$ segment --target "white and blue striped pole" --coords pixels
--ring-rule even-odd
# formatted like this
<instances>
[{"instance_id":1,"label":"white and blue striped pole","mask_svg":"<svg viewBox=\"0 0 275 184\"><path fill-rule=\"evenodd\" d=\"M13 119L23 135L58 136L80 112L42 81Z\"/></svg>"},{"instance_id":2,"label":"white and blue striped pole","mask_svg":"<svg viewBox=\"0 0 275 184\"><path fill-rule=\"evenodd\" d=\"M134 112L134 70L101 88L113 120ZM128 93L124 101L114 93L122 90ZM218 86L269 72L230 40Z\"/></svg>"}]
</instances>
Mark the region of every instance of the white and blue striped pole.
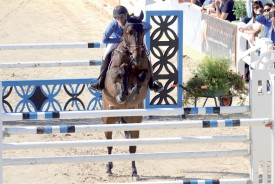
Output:
<instances>
[{"instance_id":1,"label":"white and blue striped pole","mask_svg":"<svg viewBox=\"0 0 275 184\"><path fill-rule=\"evenodd\" d=\"M29 44L0 44L0 50L10 50L27 49L48 49L65 48L102 48L106 47L106 45L102 43L98 42L92 42L90 43L85 42L81 43L51 43Z\"/></svg>"},{"instance_id":2,"label":"white and blue striped pole","mask_svg":"<svg viewBox=\"0 0 275 184\"><path fill-rule=\"evenodd\" d=\"M129 131L140 130L167 129L190 128L206 128L227 127L250 126L264 126L270 123L272 121L267 118L257 119L238 119L234 120L230 119L226 120L216 120L194 121L186 121L170 122L166 123L162 122L146 123L140 123L122 124L86 125L71 125L51 126L29 127L6 127L4 133L7 136L15 134L41 134L64 133L76 133L81 132L104 131Z\"/></svg>"},{"instance_id":3,"label":"white and blue striped pole","mask_svg":"<svg viewBox=\"0 0 275 184\"><path fill-rule=\"evenodd\" d=\"M94 66L101 65L102 60L81 60L77 61L44 61L26 62L14 62L4 63L0 63L0 68L19 68L38 67L62 67L81 66Z\"/></svg>"},{"instance_id":4,"label":"white and blue striped pole","mask_svg":"<svg viewBox=\"0 0 275 184\"><path fill-rule=\"evenodd\" d=\"M64 111L42 112L37 112L15 113L3 113L3 121L11 121L30 120L34 120L57 119L68 119L91 118L110 117L133 116L175 116L179 115L180 116L184 114L195 114L199 115L208 114L231 113L238 113L247 112L250 108L247 106L238 106L234 107L204 107L196 108L198 107L182 108L165 108L143 109L136 109L114 110L106 110L84 111Z\"/></svg>"},{"instance_id":5,"label":"white and blue striped pole","mask_svg":"<svg viewBox=\"0 0 275 184\"><path fill-rule=\"evenodd\" d=\"M251 109L250 108L249 106L221 106L219 107L188 107L184 108L184 112L185 116L186 114L203 115L210 114L214 114L235 113L242 113L247 112Z\"/></svg>"},{"instance_id":6,"label":"white and blue striped pole","mask_svg":"<svg viewBox=\"0 0 275 184\"><path fill-rule=\"evenodd\" d=\"M164 181L146 182L132 182L127 184L246 184L250 183L250 180L246 178L241 178L239 179L222 179L212 180L208 179L204 180L188 180L170 181ZM126 184L124 183L107 183L110 184Z\"/></svg>"},{"instance_id":7,"label":"white and blue striped pole","mask_svg":"<svg viewBox=\"0 0 275 184\"><path fill-rule=\"evenodd\" d=\"M105 110L83 111L64 111L42 112L37 112L15 113L4 113L3 116L3 121L10 121L31 120L35 120L56 119L75 119L92 118L111 117L132 116L147 116L151 115L162 116L172 116L183 115L183 112L184 113L182 108L156 108L152 109L135 109L113 110Z\"/></svg>"}]
</instances>

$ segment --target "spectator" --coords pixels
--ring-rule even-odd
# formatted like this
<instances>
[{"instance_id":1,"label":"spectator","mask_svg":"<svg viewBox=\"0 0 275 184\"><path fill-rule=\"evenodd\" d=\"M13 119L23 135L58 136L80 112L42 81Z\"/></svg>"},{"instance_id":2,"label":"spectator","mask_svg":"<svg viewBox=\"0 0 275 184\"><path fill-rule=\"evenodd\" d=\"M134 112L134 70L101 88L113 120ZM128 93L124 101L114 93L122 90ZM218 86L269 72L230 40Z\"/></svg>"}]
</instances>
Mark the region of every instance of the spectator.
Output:
<instances>
[{"instance_id":1,"label":"spectator","mask_svg":"<svg viewBox=\"0 0 275 184\"><path fill-rule=\"evenodd\" d=\"M246 19L249 20L246 22L244 23L247 23L250 19L251 17L252 19L252 4L253 2L252 0L246 0L246 7L247 15ZM272 5L275 3L271 1L273 0L260 0L261 3L265 5L268 4L272 6ZM258 1L254 1L255 2L256 2Z\"/></svg>"},{"instance_id":2,"label":"spectator","mask_svg":"<svg viewBox=\"0 0 275 184\"><path fill-rule=\"evenodd\" d=\"M215 0L205 0L201 8L202 13L203 12L207 12L205 11L209 8L214 8L215 6Z\"/></svg>"},{"instance_id":3,"label":"spectator","mask_svg":"<svg viewBox=\"0 0 275 184\"><path fill-rule=\"evenodd\" d=\"M191 0L191 3L195 4L200 7L202 6L205 0Z\"/></svg>"},{"instance_id":4,"label":"spectator","mask_svg":"<svg viewBox=\"0 0 275 184\"><path fill-rule=\"evenodd\" d=\"M275 10L275 5L273 5L269 12L270 13L266 16L263 14L261 14L256 17L256 21L263 25L264 25L264 37L267 38L271 39L274 45L275 41L275 30L274 32L275 26L275 16L274 18ZM267 9L264 10L268 11L268 7Z\"/></svg>"},{"instance_id":5,"label":"spectator","mask_svg":"<svg viewBox=\"0 0 275 184\"><path fill-rule=\"evenodd\" d=\"M215 0L215 4L216 10L215 16L224 20L227 20L231 22L231 21L235 21L236 19L235 15L233 13L234 0Z\"/></svg>"},{"instance_id":6,"label":"spectator","mask_svg":"<svg viewBox=\"0 0 275 184\"><path fill-rule=\"evenodd\" d=\"M268 15L273 5L274 4L269 2L264 5L263 14L265 17Z\"/></svg>"},{"instance_id":7,"label":"spectator","mask_svg":"<svg viewBox=\"0 0 275 184\"><path fill-rule=\"evenodd\" d=\"M258 15L263 13L264 9L264 7L261 1L257 1L253 2L253 7L252 5L253 10L252 14L252 18L244 27L240 27L239 30L239 31L248 35L250 43L253 44L255 44L255 37L261 32L262 28L262 24L261 24L258 22L256 22L256 18Z\"/></svg>"}]
</instances>

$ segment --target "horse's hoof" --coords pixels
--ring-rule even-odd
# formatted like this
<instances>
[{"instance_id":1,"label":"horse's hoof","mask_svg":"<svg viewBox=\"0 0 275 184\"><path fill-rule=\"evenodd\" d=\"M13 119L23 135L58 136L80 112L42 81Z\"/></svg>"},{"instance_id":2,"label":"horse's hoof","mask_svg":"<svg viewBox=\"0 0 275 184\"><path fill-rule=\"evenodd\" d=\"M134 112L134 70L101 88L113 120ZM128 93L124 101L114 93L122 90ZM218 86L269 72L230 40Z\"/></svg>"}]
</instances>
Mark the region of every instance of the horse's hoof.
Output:
<instances>
[{"instance_id":1,"label":"horse's hoof","mask_svg":"<svg viewBox=\"0 0 275 184\"><path fill-rule=\"evenodd\" d=\"M132 179L133 182L140 181L140 179L139 175L134 175L133 174Z\"/></svg>"},{"instance_id":2,"label":"horse's hoof","mask_svg":"<svg viewBox=\"0 0 275 184\"><path fill-rule=\"evenodd\" d=\"M110 162L106 164L107 171L106 172L108 176L112 176L114 174L112 172L113 164L114 163Z\"/></svg>"},{"instance_id":3,"label":"horse's hoof","mask_svg":"<svg viewBox=\"0 0 275 184\"><path fill-rule=\"evenodd\" d=\"M113 174L111 170L107 170L106 172L107 176L110 176L108 177L113 176Z\"/></svg>"},{"instance_id":4,"label":"horse's hoof","mask_svg":"<svg viewBox=\"0 0 275 184\"><path fill-rule=\"evenodd\" d=\"M113 175L113 173L111 172L106 172L108 177L114 176Z\"/></svg>"},{"instance_id":5,"label":"horse's hoof","mask_svg":"<svg viewBox=\"0 0 275 184\"><path fill-rule=\"evenodd\" d=\"M135 181L139 181L140 179L139 175L138 175L136 170L135 169L132 173L132 180Z\"/></svg>"}]
</instances>

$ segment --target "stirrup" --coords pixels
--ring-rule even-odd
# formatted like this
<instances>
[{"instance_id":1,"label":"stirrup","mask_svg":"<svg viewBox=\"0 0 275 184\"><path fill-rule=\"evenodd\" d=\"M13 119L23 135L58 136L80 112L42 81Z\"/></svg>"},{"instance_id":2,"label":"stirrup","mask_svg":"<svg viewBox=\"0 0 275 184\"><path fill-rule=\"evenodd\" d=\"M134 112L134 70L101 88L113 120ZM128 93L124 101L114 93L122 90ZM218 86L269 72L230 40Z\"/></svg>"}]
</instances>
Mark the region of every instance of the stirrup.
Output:
<instances>
[{"instance_id":1,"label":"stirrup","mask_svg":"<svg viewBox=\"0 0 275 184\"><path fill-rule=\"evenodd\" d=\"M88 84L88 87L92 89L94 91L102 91L104 87L101 87L105 85L100 84L99 80L97 83L93 83L93 80L92 82Z\"/></svg>"}]
</instances>

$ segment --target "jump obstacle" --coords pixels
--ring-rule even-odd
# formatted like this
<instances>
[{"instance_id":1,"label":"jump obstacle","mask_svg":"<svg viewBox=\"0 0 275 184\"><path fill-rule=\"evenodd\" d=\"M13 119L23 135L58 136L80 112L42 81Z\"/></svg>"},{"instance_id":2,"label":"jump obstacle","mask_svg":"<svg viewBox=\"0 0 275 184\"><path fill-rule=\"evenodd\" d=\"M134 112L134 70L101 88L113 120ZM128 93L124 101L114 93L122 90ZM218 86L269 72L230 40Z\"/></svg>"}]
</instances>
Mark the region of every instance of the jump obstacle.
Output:
<instances>
[{"instance_id":1,"label":"jump obstacle","mask_svg":"<svg viewBox=\"0 0 275 184\"><path fill-rule=\"evenodd\" d=\"M156 159L168 159L190 158L211 157L250 156L252 173L250 178L209 180L195 180L185 181L145 182L148 183L182 183L186 184L201 183L236 183L240 184L245 183L259 183L259 175L261 174L258 170L260 161L266 163L272 160L272 184L274 181L274 125L272 131L264 126L274 122L274 105L275 99L273 91L275 91L274 78L270 79L270 75L274 73L274 69L266 68L262 71L260 69L254 71L252 75L255 82L250 84L252 92L258 91L259 86L255 81L262 80L262 88L261 93L255 93L251 99L252 105L249 107L217 107L195 108L180 108L169 111L169 109L149 109L153 111L138 110L135 113L143 115L165 115L204 114L242 112L251 110L253 119L239 120L219 120L197 121L193 122L183 121L175 123L161 123L157 122L150 124L146 127L147 124L131 124L127 129L131 128L136 129L161 128L161 126L166 129L189 128L205 128L251 126L251 141L244 135L236 136L224 136L194 137L162 138L132 140L92 141L62 141L51 143L42 142L16 143L3 143L1 138L1 157L0 161L1 169L1 181L3 181L3 166L12 165L47 164L70 163L78 163L88 161L108 161ZM56 157L20 158L2 158L2 154L3 150L14 149L31 149L78 146L95 146L141 144L187 143L210 142L236 142L238 141L243 142L250 141L251 149L247 150L214 151L202 152L176 152L128 155L128 154L93 156ZM56 112L1 113L0 118L1 122L0 127L4 131L0 133L0 137L16 134L25 134L29 133L34 134L67 133L76 133L82 130L89 131L125 130L125 126L121 126L111 125L105 128L103 125L85 126L80 125L70 126L49 126L18 128L7 128L3 129L2 121L24 120L33 119L39 120L48 119L74 119L100 117L104 115L111 116L123 114L127 116L132 114L127 111L122 111L101 112L99 111L94 113L82 111L71 111L67 112L55 111ZM102 46L98 44L81 43L81 44L51 44L38 44L34 46L29 44L19 45L0 45L0 49L28 49L33 48L37 49L54 48L90 48L96 45L97 49ZM76 66L78 63L67 61L57 63L53 62L40 63L36 62L4 64L0 66L8 68L12 67L61 66ZM262 179L263 183L268 183L267 163L263 169ZM97 61L81 61L80 64L85 66L99 64ZM265 90L266 80L272 81L270 91ZM257 72L265 72L267 78L263 79ZM266 146L262 150L263 145L262 142L267 142L270 141L270 146ZM268 62L263 62L263 65L271 64L267 58ZM258 102L264 103L259 107ZM266 109L260 108L265 106Z\"/></svg>"},{"instance_id":2,"label":"jump obstacle","mask_svg":"<svg viewBox=\"0 0 275 184\"><path fill-rule=\"evenodd\" d=\"M274 143L270 144L274 134L275 128L271 129L264 126L274 123L275 94L272 92L275 91L275 70L269 67L274 61L269 61L266 63L259 61L259 67L254 70L251 74L252 79L250 87L251 92L259 92L251 95L251 107L252 119L226 120L183 121L170 123L162 123L156 122L143 124L111 125L79 125L57 126L21 127L5 127L1 133L4 136L16 134L40 134L63 133L76 133L84 131L116 131L144 129L151 129L206 128L231 127L249 126L257 128L251 130L251 140L242 135L238 136L188 137L143 139L135 140L107 140L101 141L97 140L93 141L62 141L51 143L42 142L16 143L1 143L2 151L10 149L26 149L53 148L62 146L66 147L77 146L102 146L156 144L191 143L206 142L237 142L235 141L245 142L250 141L251 149L217 151L189 152L140 153L134 154L98 155L89 155L50 157L20 158L5 158L1 159L2 166L15 165L51 164L74 163L111 161L134 160L146 160L175 159L223 157L250 156L251 164L251 178L245 178L230 180L231 179L209 180L172 181L169 183L240 183L259 183L259 175L262 174L262 180L268 182L268 174L265 164L263 169L264 173L259 173L257 169L259 161L268 161L272 160L272 183L274 183L274 164L272 155ZM48 119L70 119L87 118L103 116L102 112L98 111L88 112L69 112L35 113L5 113L1 114L1 122L5 120ZM141 114L158 114L165 115L173 113L178 115L187 112L191 114L192 112L201 113L211 112L207 108L185 109L172 110L173 109L151 109L147 110L143 109L137 110L133 112L125 110L117 110L108 112L104 112L104 116L127 116ZM265 149L261 149L262 143L267 141L269 138L270 146L265 145ZM270 85L268 89L264 87L266 79L270 81ZM257 134L261 126L265 134ZM263 105L258 105L258 101L265 104L266 109L261 108ZM258 80L262 80L262 86L258 86ZM243 112L247 107L241 108ZM259 87L263 90L258 91ZM150 182L153 183L162 183L160 182Z\"/></svg>"},{"instance_id":3,"label":"jump obstacle","mask_svg":"<svg viewBox=\"0 0 275 184\"><path fill-rule=\"evenodd\" d=\"M49 49L66 48L104 48L105 46L105 44L98 42L92 42L88 43L84 42L82 43L56 43L38 44L0 44L0 50L9 50L14 49L12 50L25 49Z\"/></svg>"},{"instance_id":4,"label":"jump obstacle","mask_svg":"<svg viewBox=\"0 0 275 184\"><path fill-rule=\"evenodd\" d=\"M101 65L101 60L80 60L78 61L46 61L26 62L18 62L0 63L0 68L18 68L37 67L58 67L85 66L90 66ZM47 49L68 48L104 48L105 46L106 45L99 42L93 42L91 43L60 43L40 44L0 44L0 50L9 50L14 49L12 50L31 49Z\"/></svg>"},{"instance_id":5,"label":"jump obstacle","mask_svg":"<svg viewBox=\"0 0 275 184\"><path fill-rule=\"evenodd\" d=\"M193 121L191 122L185 121L170 123L161 123L157 122L153 123L124 125L109 125L111 126L100 125L46 126L34 127L12 128L7 127L1 132L2 136L11 136L15 134L40 134L63 133L77 133L83 131L105 131L147 129L161 129L196 128L236 127L243 126L257 126L257 130L261 125L265 131L267 128L263 127L273 121L269 118L265 118L270 116L265 116L252 119L230 120ZM243 106L245 107L211 107L171 108L127 110L99 111L65 111L43 112L4 113L1 114L2 121L38 120L53 119L68 119L91 118L96 118L106 116L127 116L140 115L147 116L151 115L176 116L190 114L204 114L235 113L247 112L251 107ZM0 160L1 166L15 165L71 163L94 162L110 160L117 161L127 160L178 159L191 158L214 157L254 156L251 160L257 155L252 155L249 150L227 150L225 151L189 152L177 152L157 153L145 154L139 153L134 155L122 154L117 155L87 156L58 157L16 158L4 158ZM213 142L248 142L249 140L245 135L238 136L225 136L191 137L161 138L130 140L104 140L100 141L96 140L92 141L62 141L50 143L44 142L14 143L1 143L2 151L12 149L31 149L65 147L98 146L106 146L156 144L194 143ZM15 64L17 63L7 64L3 64L2 67L22 67L65 66L76 66L78 63L68 61L61 64L53 62L49 63L46 62L41 64L37 63ZM249 179L238 179L232 180L228 179L212 180L202 180L180 181L186 183L247 183L251 181L256 182L255 175ZM90 61L84 61L79 64L92 65ZM1 175L2 179L3 168L2 166ZM257 177L259 174L253 170ZM178 181L173 182L178 184ZM253 139L256 140L258 136Z\"/></svg>"}]
</instances>

